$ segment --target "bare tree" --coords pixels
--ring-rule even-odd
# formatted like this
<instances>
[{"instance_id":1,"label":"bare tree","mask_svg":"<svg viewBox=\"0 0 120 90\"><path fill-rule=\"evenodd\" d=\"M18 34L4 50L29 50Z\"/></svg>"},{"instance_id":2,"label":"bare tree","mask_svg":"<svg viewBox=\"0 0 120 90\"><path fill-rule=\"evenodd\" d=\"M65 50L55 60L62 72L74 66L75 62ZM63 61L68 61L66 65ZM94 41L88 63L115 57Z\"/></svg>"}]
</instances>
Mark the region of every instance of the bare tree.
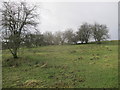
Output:
<instances>
[{"instance_id":1,"label":"bare tree","mask_svg":"<svg viewBox=\"0 0 120 90\"><path fill-rule=\"evenodd\" d=\"M34 6L27 6L29 5L25 2L17 2L19 3L13 2L3 2L3 7L1 11L2 17L1 23L2 27L2 29L1 29L4 34L3 33L4 39L5 41L6 39L6 43L8 47L8 48L12 54L14 58L18 58L18 57L17 53L20 46L21 40L22 40L21 36L22 37L24 32L26 32L29 28L30 27L36 27L38 23L36 22L36 18L38 15L36 12L36 8L35 4Z\"/></svg>"},{"instance_id":2,"label":"bare tree","mask_svg":"<svg viewBox=\"0 0 120 90\"><path fill-rule=\"evenodd\" d=\"M55 32L54 37L54 44L59 45L63 45L65 41L66 37L65 38L65 33L60 31L56 31L58 32Z\"/></svg>"},{"instance_id":3,"label":"bare tree","mask_svg":"<svg viewBox=\"0 0 120 90\"><path fill-rule=\"evenodd\" d=\"M84 23L84 24L80 26L79 31L77 32L79 39L81 42L81 43L86 42L84 43L88 43L89 39L90 39L91 33L90 25L86 23Z\"/></svg>"},{"instance_id":4,"label":"bare tree","mask_svg":"<svg viewBox=\"0 0 120 90\"><path fill-rule=\"evenodd\" d=\"M77 34L78 33L74 33L72 38L72 42L75 44L77 44L78 40L79 42L79 38Z\"/></svg>"},{"instance_id":5,"label":"bare tree","mask_svg":"<svg viewBox=\"0 0 120 90\"><path fill-rule=\"evenodd\" d=\"M62 36L62 32L58 31L54 33L54 40L53 40L55 45L60 45L61 43Z\"/></svg>"},{"instance_id":6,"label":"bare tree","mask_svg":"<svg viewBox=\"0 0 120 90\"><path fill-rule=\"evenodd\" d=\"M62 46L65 42L66 37L65 36L65 32L61 32L61 44Z\"/></svg>"},{"instance_id":7,"label":"bare tree","mask_svg":"<svg viewBox=\"0 0 120 90\"><path fill-rule=\"evenodd\" d=\"M102 25L101 23L101 25L96 23L95 24L91 26L92 32L94 38L97 43L102 43L99 41L106 40L108 38L109 38L107 26L106 25Z\"/></svg>"},{"instance_id":8,"label":"bare tree","mask_svg":"<svg viewBox=\"0 0 120 90\"><path fill-rule=\"evenodd\" d=\"M64 33L65 37L67 41L67 43L72 44L73 44L73 41L72 41L74 37L74 33L72 29L67 29Z\"/></svg>"},{"instance_id":9,"label":"bare tree","mask_svg":"<svg viewBox=\"0 0 120 90\"><path fill-rule=\"evenodd\" d=\"M52 45L53 43L53 36L52 32L50 32L46 31L43 35L44 38L44 42L47 44L45 45Z\"/></svg>"}]
</instances>

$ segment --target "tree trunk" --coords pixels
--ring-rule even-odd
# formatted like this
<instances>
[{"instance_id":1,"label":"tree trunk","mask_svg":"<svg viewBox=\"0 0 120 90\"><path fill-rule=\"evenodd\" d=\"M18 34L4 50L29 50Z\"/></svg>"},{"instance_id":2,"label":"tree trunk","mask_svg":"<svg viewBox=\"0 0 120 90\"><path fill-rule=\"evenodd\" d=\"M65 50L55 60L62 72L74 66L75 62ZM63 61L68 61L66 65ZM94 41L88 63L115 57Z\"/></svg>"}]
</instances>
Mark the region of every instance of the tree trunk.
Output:
<instances>
[{"instance_id":1,"label":"tree trunk","mask_svg":"<svg viewBox=\"0 0 120 90\"><path fill-rule=\"evenodd\" d=\"M14 51L13 56L13 58L16 58L14 59L18 58L17 52L18 48L15 46L13 50Z\"/></svg>"},{"instance_id":2,"label":"tree trunk","mask_svg":"<svg viewBox=\"0 0 120 90\"><path fill-rule=\"evenodd\" d=\"M85 43L87 44L88 42L86 39Z\"/></svg>"},{"instance_id":3,"label":"tree trunk","mask_svg":"<svg viewBox=\"0 0 120 90\"><path fill-rule=\"evenodd\" d=\"M17 53L17 48L15 49L11 49L7 43L8 47L8 49L9 49L14 59L18 58Z\"/></svg>"},{"instance_id":4,"label":"tree trunk","mask_svg":"<svg viewBox=\"0 0 120 90\"><path fill-rule=\"evenodd\" d=\"M17 53L15 53L14 55L13 53L13 57L14 59L18 58Z\"/></svg>"}]
</instances>

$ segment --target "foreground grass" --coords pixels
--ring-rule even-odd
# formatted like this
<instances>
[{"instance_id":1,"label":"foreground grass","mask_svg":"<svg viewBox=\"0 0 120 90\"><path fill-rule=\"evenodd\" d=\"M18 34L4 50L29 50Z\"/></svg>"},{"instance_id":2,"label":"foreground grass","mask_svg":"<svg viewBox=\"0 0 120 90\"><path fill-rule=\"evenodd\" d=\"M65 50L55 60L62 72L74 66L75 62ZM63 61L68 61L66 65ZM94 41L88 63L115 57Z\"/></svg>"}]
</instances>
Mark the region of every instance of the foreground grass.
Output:
<instances>
[{"instance_id":1,"label":"foreground grass","mask_svg":"<svg viewBox=\"0 0 120 90\"><path fill-rule=\"evenodd\" d=\"M105 44L107 43L99 45L93 44L77 45L73 45L53 46L47 46L35 48L29 48L31 49L24 48L20 49L19 54L20 58L17 60L13 60L11 54L6 50L3 51L3 82L3 88L10 87L17 87L21 88L25 87L46 88L53 88L57 87L62 88L111 88L118 87L118 49L117 44Z\"/></svg>"}]
</instances>

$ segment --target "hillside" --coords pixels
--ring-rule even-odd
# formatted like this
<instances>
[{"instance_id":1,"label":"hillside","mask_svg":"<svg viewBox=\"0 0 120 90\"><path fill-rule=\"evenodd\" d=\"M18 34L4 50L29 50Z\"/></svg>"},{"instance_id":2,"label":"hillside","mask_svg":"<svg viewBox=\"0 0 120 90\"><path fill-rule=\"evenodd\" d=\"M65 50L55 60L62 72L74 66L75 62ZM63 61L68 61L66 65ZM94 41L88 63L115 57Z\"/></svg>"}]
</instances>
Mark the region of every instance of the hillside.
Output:
<instances>
[{"instance_id":1,"label":"hillside","mask_svg":"<svg viewBox=\"0 0 120 90\"><path fill-rule=\"evenodd\" d=\"M21 48L19 51L19 59L15 60L13 60L12 56L8 50L3 50L3 78L2 84L3 82L3 88L7 88L11 87L13 88L17 87L21 88L25 87L44 88L56 88L54 87L63 88L113 88L118 87L118 46L117 41L106 41L108 42L104 42L101 44L92 44L68 45L61 45L45 46L34 48Z\"/></svg>"}]
</instances>

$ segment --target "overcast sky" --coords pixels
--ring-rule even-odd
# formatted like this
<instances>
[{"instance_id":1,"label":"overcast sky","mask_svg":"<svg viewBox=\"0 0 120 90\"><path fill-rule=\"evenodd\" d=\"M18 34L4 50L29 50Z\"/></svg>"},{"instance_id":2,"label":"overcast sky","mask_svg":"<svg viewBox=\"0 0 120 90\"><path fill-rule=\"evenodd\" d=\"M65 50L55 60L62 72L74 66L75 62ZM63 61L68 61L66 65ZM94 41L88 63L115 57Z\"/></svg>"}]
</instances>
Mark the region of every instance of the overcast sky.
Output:
<instances>
[{"instance_id":1,"label":"overcast sky","mask_svg":"<svg viewBox=\"0 0 120 90\"><path fill-rule=\"evenodd\" d=\"M61 2L62 0L56 0L60 2L54 2L56 1L54 0L48 0L52 2L47 2L46 0L42 1L44 0L24 0L28 2L37 3L40 5L40 8L38 12L40 12L40 23L38 27L39 31L43 33L44 32L49 31L54 32L59 31L63 31L69 28L71 28L75 31L77 31L77 30L82 23L87 22L91 24L94 24L96 22L100 24L106 24L109 30L109 34L110 34L112 40L114 40L118 39L118 4L117 0L115 1L117 2L107 2L109 1L104 2L100 2L102 0L98 0L99 2L94 2L96 1L90 2L86 0L84 0L88 2L78 2L76 1L78 0L71 0L71 2L66 0L63 1L68 1L66 2ZM9 1L7 0L0 0L0 4L3 1ZM15 0L10 0L13 1L17 1ZM78 1L83 1L81 0ZM114 0L110 0L112 1Z\"/></svg>"},{"instance_id":2,"label":"overcast sky","mask_svg":"<svg viewBox=\"0 0 120 90\"><path fill-rule=\"evenodd\" d=\"M39 5L41 5L40 14L40 20L41 24L39 25L39 29L42 33L46 31L48 31L55 32L59 30L59 31L63 31L67 29L67 28L71 28L75 31L77 31L77 30L82 23L87 22L91 24L94 24L92 23L96 22L100 24L106 24L109 30L109 34L110 34L112 41L114 38L114 40L118 39L118 3L116 2L43 2Z\"/></svg>"}]
</instances>

